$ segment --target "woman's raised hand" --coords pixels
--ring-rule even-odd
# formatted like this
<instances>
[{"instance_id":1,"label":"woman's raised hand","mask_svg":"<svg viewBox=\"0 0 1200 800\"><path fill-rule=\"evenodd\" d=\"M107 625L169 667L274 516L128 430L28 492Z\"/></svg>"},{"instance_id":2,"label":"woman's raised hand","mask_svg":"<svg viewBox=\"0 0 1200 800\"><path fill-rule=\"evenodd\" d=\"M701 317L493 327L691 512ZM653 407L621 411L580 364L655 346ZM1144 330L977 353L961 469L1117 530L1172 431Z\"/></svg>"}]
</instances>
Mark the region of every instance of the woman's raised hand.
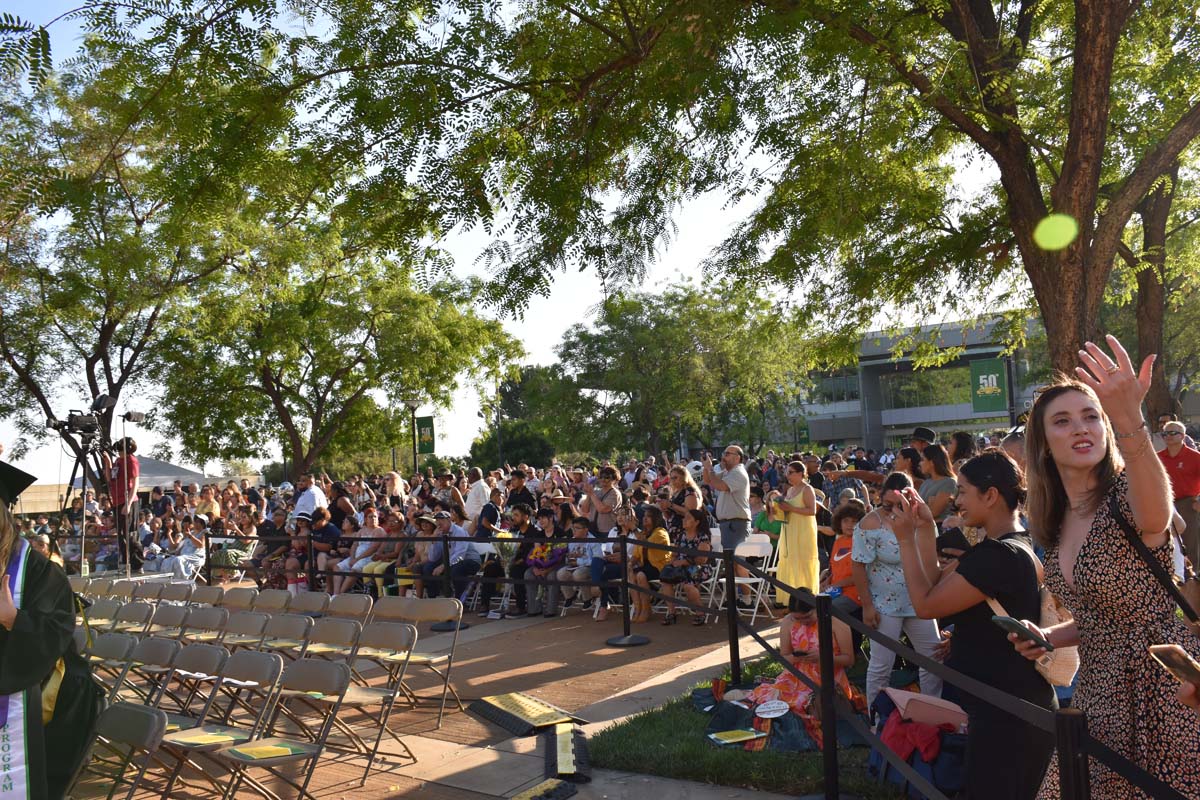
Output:
<instances>
[{"instance_id":1,"label":"woman's raised hand","mask_svg":"<svg viewBox=\"0 0 1200 800\"><path fill-rule=\"evenodd\" d=\"M1109 335L1105 338L1114 355L1110 358L1096 343L1087 342L1079 354L1082 365L1075 370L1080 379L1094 390L1113 426L1119 433L1128 433L1136 429L1142 422L1141 406L1150 386L1153 366L1157 357L1155 353L1146 357L1136 372L1128 354L1116 337Z\"/></svg>"}]
</instances>

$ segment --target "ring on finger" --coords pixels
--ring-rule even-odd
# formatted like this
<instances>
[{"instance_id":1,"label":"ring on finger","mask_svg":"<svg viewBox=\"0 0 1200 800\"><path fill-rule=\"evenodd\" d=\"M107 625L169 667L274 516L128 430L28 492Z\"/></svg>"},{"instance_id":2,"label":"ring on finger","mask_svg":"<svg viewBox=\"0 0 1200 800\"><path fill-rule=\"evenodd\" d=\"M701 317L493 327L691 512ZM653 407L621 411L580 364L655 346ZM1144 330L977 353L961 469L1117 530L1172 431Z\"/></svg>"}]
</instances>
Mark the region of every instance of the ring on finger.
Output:
<instances>
[{"instance_id":1,"label":"ring on finger","mask_svg":"<svg viewBox=\"0 0 1200 800\"><path fill-rule=\"evenodd\" d=\"M1120 367L1116 365L1113 365L1105 368L1106 373L1110 375L1114 374L1120 371Z\"/></svg>"}]
</instances>

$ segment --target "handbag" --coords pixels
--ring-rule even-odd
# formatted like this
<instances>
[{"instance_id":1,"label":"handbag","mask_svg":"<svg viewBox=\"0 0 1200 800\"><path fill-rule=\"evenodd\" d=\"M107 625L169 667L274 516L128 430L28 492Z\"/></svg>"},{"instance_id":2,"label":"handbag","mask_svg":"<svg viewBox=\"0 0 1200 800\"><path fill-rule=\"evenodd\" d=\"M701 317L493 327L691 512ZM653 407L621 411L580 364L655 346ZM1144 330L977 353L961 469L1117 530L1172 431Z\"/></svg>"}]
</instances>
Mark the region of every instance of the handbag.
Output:
<instances>
[{"instance_id":1,"label":"handbag","mask_svg":"<svg viewBox=\"0 0 1200 800\"><path fill-rule=\"evenodd\" d=\"M1138 532L1124 514L1120 507L1117 497L1114 493L1109 499L1110 514L1120 527L1132 546L1149 568L1157 580L1169 593L1195 629L1200 623L1200 617L1195 610L1200 599L1200 583L1190 565L1185 567L1185 580L1181 587L1176 578L1167 571L1149 549Z\"/></svg>"},{"instance_id":2,"label":"handbag","mask_svg":"<svg viewBox=\"0 0 1200 800\"><path fill-rule=\"evenodd\" d=\"M1070 686L1080 665L1080 658L1077 646L1056 648L1046 653L1035 662L1035 669L1053 686ZM1059 605L1055 597L1044 585L1039 585L1039 627L1045 629L1068 621L1072 618L1069 611ZM987 602L993 613L999 616L1010 616L996 598L988 598ZM1030 559L1035 562L1035 573L1038 565L1037 558L1031 551L1027 551Z\"/></svg>"}]
</instances>

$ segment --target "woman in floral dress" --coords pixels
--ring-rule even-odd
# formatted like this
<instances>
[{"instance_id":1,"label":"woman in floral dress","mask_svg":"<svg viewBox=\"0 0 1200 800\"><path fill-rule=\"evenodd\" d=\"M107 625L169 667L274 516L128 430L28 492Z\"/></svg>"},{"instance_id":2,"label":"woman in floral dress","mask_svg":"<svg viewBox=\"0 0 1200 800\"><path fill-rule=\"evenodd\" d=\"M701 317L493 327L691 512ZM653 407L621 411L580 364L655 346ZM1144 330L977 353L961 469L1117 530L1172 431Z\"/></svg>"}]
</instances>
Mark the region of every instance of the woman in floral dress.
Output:
<instances>
[{"instance_id":1,"label":"woman in floral dress","mask_svg":"<svg viewBox=\"0 0 1200 800\"><path fill-rule=\"evenodd\" d=\"M687 601L694 606L701 605L699 588L713 576L713 560L706 556L676 554L675 558L664 565L660 573L660 583L664 588L664 593L674 597L675 586L683 585ZM700 509L688 509L683 515L683 535L675 544L680 547L700 551L711 551L711 540L706 512ZM668 602L668 609L662 625L670 625L676 622L677 617L674 602ZM693 612L693 625L703 625L706 617L703 613Z\"/></svg>"},{"instance_id":2,"label":"woman in floral dress","mask_svg":"<svg viewBox=\"0 0 1200 800\"><path fill-rule=\"evenodd\" d=\"M1140 408L1150 384L1154 356L1148 357L1137 372L1118 340L1109 336L1112 358L1091 342L1081 354L1077 380L1061 378L1039 393L1031 410L1026 436L1030 527L1046 549L1045 584L1074 615L1074 620L1040 631L1032 621L1024 623L1057 647L1079 644L1081 664L1072 706L1086 712L1089 735L1170 785L1186 797L1200 797L1200 753L1195 715L1176 701L1177 682L1148 655L1149 645L1175 642L1200 658L1200 641L1176 614L1175 603L1127 538L1111 506L1136 530L1151 553L1169 573L1173 562L1168 532L1171 517L1171 495L1167 476L1154 451ZM1099 800L1141 798L1147 795L1093 758L1090 762L1091 796ZM1059 797L1057 760L1053 760L1038 797ZM1045 651L1014 641L1014 645L1027 658L1038 659Z\"/></svg>"}]
</instances>

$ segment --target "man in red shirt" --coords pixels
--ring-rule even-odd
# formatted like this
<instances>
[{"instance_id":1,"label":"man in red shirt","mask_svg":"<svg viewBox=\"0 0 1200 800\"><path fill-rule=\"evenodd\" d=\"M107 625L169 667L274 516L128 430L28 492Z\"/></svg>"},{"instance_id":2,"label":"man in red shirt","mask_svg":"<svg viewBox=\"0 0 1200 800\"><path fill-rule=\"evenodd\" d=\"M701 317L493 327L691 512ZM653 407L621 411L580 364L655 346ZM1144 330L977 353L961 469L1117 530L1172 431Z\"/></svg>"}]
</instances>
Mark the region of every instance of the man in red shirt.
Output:
<instances>
[{"instance_id":1,"label":"man in red shirt","mask_svg":"<svg viewBox=\"0 0 1200 800\"><path fill-rule=\"evenodd\" d=\"M1170 421L1163 426L1162 434L1166 447L1157 453L1170 479L1176 509L1186 523L1183 540L1193 565L1200 563L1200 517L1195 508L1195 502L1200 494L1200 452L1184 445L1185 426L1179 421Z\"/></svg>"},{"instance_id":2,"label":"man in red shirt","mask_svg":"<svg viewBox=\"0 0 1200 800\"><path fill-rule=\"evenodd\" d=\"M108 488L116 519L116 533L120 552L132 572L141 572L144 562L143 551L134 526L140 506L137 490L140 469L138 461L134 454L137 448L136 443L130 436L115 442L118 460L114 463L106 452L102 457L108 476Z\"/></svg>"}]
</instances>

